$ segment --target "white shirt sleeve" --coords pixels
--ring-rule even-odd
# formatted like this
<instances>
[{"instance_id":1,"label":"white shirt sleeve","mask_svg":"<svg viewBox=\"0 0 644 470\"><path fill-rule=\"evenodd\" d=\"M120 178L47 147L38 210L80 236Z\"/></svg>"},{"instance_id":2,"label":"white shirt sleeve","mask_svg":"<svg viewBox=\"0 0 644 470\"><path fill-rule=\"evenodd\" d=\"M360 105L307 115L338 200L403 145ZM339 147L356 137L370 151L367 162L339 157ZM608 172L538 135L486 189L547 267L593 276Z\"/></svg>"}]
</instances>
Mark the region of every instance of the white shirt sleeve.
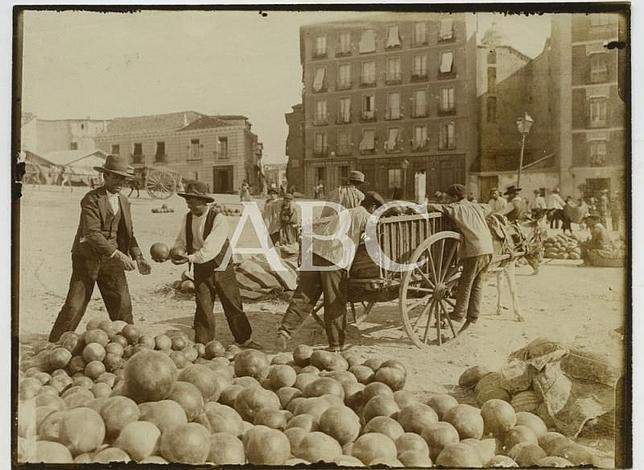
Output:
<instances>
[{"instance_id":1,"label":"white shirt sleeve","mask_svg":"<svg viewBox=\"0 0 644 470\"><path fill-rule=\"evenodd\" d=\"M186 251L186 235L185 231L187 215L184 215L183 219L182 220L182 224L176 239L175 241L174 248Z\"/></svg>"},{"instance_id":2,"label":"white shirt sleeve","mask_svg":"<svg viewBox=\"0 0 644 470\"><path fill-rule=\"evenodd\" d=\"M193 263L200 264L210 261L218 255L222 248L228 236L229 231L228 222L225 216L220 215L215 218L211 232L205 240L202 248L197 251L193 254L188 256L189 261Z\"/></svg>"}]
</instances>

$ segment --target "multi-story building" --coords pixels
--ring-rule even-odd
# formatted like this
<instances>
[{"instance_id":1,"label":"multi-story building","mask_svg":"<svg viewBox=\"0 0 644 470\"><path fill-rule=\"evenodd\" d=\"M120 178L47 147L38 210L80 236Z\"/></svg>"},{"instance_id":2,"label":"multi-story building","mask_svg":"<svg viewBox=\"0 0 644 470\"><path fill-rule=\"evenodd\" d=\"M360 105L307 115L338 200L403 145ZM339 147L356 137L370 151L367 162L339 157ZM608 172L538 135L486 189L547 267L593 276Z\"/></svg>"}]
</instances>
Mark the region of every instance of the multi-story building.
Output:
<instances>
[{"instance_id":1,"label":"multi-story building","mask_svg":"<svg viewBox=\"0 0 644 470\"><path fill-rule=\"evenodd\" d=\"M54 151L77 150L90 151L96 149L95 137L106 129L110 121L106 120L86 119L69 119L51 120L41 119L30 113L23 113L21 129L21 145L22 149L41 155Z\"/></svg>"},{"instance_id":2,"label":"multi-story building","mask_svg":"<svg viewBox=\"0 0 644 470\"><path fill-rule=\"evenodd\" d=\"M286 173L289 188L294 187L299 192L305 192L304 183L304 116L302 104L297 104L292 107L292 111L285 116L289 131L287 138L285 154L288 158Z\"/></svg>"},{"instance_id":3,"label":"multi-story building","mask_svg":"<svg viewBox=\"0 0 644 470\"><path fill-rule=\"evenodd\" d=\"M560 159L561 186L564 194L595 195L600 189L621 190L624 184L625 156L625 114L624 102L618 89L619 68L627 66L619 60L618 48L607 48L609 43L618 40L627 27L625 17L619 14L593 13L588 15L578 14L553 15L551 43L552 75L557 107L554 125L556 132L553 136Z\"/></svg>"},{"instance_id":4,"label":"multi-story building","mask_svg":"<svg viewBox=\"0 0 644 470\"><path fill-rule=\"evenodd\" d=\"M206 182L214 193L232 193L238 190L244 180L257 189L261 190L261 170L260 166L262 147L257 137L251 130L251 125L246 116L232 115L210 116L191 111L166 114L123 118L114 118L107 129L96 138L97 146L107 153L128 156L133 167L167 167L179 173L186 179L193 179Z\"/></svg>"},{"instance_id":5,"label":"multi-story building","mask_svg":"<svg viewBox=\"0 0 644 470\"><path fill-rule=\"evenodd\" d=\"M370 187L386 196L412 197L419 190L414 185L424 184L427 192L446 189L449 184L466 181L478 147L478 111L476 103L476 39L468 30L464 14L412 13L385 14L360 21L329 22L302 27L300 31L301 61L303 69L304 157L304 192L311 193L314 184L323 182L327 190L337 187L353 168L363 171Z\"/></svg>"}]
</instances>

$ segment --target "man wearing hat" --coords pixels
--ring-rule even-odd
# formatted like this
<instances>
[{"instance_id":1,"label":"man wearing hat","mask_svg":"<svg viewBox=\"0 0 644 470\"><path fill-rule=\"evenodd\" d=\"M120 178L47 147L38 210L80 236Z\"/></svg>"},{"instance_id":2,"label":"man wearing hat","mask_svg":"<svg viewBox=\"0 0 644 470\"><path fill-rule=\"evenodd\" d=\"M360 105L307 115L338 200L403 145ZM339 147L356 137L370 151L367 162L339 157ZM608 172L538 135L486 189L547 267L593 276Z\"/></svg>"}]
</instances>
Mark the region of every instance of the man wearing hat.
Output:
<instances>
[{"instance_id":1,"label":"man wearing hat","mask_svg":"<svg viewBox=\"0 0 644 470\"><path fill-rule=\"evenodd\" d=\"M186 191L176 193L185 199L189 211L184 218L174 245L174 251L181 253L173 257L172 262L176 264L192 263L194 267L194 276L196 311L194 320L195 342L205 344L215 339L215 317L213 311L215 297L219 296L229 327L237 344L244 347L262 349L251 338L252 332L250 324L243 308L240 293L232 263L222 267L222 263L230 249L228 223L225 215L207 204L214 202L214 198L208 194L208 187L204 182L192 181L186 184Z\"/></svg>"},{"instance_id":2,"label":"man wearing hat","mask_svg":"<svg viewBox=\"0 0 644 470\"><path fill-rule=\"evenodd\" d=\"M384 200L378 193L368 192L358 207L347 209L350 222L346 235L353 243L355 250L351 259L347 259L343 243L336 237L325 239L313 238L309 253L305 253L310 257L313 270L300 270L297 288L283 317L278 332L282 348L286 349L287 342L311 313L322 294L324 295L324 322L330 351L339 353L344 347L346 323L346 305L347 301L346 290L347 274L360 244L371 213L384 204ZM324 218L315 224L314 232L319 235L331 236L337 233L341 223L340 215L336 214L330 217ZM316 267L325 267L323 271L316 270Z\"/></svg>"},{"instance_id":3,"label":"man wearing hat","mask_svg":"<svg viewBox=\"0 0 644 470\"><path fill-rule=\"evenodd\" d=\"M560 224L559 223L560 221L563 226L563 211L565 204L565 202L561 196L559 188L555 188L550 195L547 206L548 210L551 212L550 221L550 228L559 228Z\"/></svg>"},{"instance_id":4,"label":"man wearing hat","mask_svg":"<svg viewBox=\"0 0 644 470\"><path fill-rule=\"evenodd\" d=\"M350 173L346 184L340 186L329 194L328 201L340 204L342 206L346 209L349 209L359 207L364 197L364 195L360 188L364 186L365 182L365 176L362 172L353 170ZM327 217L335 214L334 208L329 207L325 207L322 212L321 217Z\"/></svg>"},{"instance_id":5,"label":"man wearing hat","mask_svg":"<svg viewBox=\"0 0 644 470\"><path fill-rule=\"evenodd\" d=\"M603 257L608 257L612 256L611 250L612 244L611 238L609 232L601 222L601 216L596 213L591 213L584 218L584 222L588 227L591 234L591 238L581 244L582 251L581 255L585 266L591 265L590 264L588 253L592 251Z\"/></svg>"},{"instance_id":6,"label":"man wearing hat","mask_svg":"<svg viewBox=\"0 0 644 470\"><path fill-rule=\"evenodd\" d=\"M454 202L446 204L428 204L428 210L441 212L450 218L462 234L462 238L459 256L462 261L463 269L456 293L456 304L449 318L459 323L465 321L459 332L464 331L477 321L479 317L483 286L483 275L491 262L493 251L493 243L491 233L485 218L492 212L490 205L474 203L467 200L465 187L460 184L453 184L447 190L447 194Z\"/></svg>"},{"instance_id":7,"label":"man wearing hat","mask_svg":"<svg viewBox=\"0 0 644 470\"><path fill-rule=\"evenodd\" d=\"M501 196L498 188L492 188L490 191L490 198L488 204L491 208L494 213L503 213L507 206L507 202L504 197Z\"/></svg>"},{"instance_id":8,"label":"man wearing hat","mask_svg":"<svg viewBox=\"0 0 644 470\"><path fill-rule=\"evenodd\" d=\"M263 211L263 219L273 244L277 243L279 236L279 219L277 216L279 212L278 209L279 205L278 191L272 188L268 190L268 197L265 203Z\"/></svg>"},{"instance_id":9,"label":"man wearing hat","mask_svg":"<svg viewBox=\"0 0 644 470\"><path fill-rule=\"evenodd\" d=\"M507 196L508 204L506 208L500 213L503 215L512 223L525 218L527 213L526 204L519 194L522 189L513 185L508 187L504 195Z\"/></svg>"},{"instance_id":10,"label":"man wearing hat","mask_svg":"<svg viewBox=\"0 0 644 470\"><path fill-rule=\"evenodd\" d=\"M54 324L48 340L55 343L65 331L74 331L85 313L95 285L97 284L111 320L122 320L133 324L131 299L124 271L131 271L137 268L141 274L150 274L150 266L144 258L135 238L128 199L120 193L127 180L133 177L123 156L107 155L103 166L94 168L103 174L104 185L88 192L81 201L81 212L79 224L72 248L72 274L66 300Z\"/></svg>"}]
</instances>

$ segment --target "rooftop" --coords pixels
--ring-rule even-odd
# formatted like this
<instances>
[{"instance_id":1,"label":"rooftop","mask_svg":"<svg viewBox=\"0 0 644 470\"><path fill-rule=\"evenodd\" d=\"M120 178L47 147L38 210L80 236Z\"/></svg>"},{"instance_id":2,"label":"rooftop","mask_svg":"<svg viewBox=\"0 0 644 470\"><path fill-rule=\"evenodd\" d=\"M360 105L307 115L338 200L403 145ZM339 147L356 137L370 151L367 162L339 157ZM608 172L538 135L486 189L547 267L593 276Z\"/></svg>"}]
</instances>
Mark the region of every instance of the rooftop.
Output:
<instances>
[{"instance_id":1,"label":"rooftop","mask_svg":"<svg viewBox=\"0 0 644 470\"><path fill-rule=\"evenodd\" d=\"M206 116L200 113L191 111L132 117L122 117L114 118L108 125L107 130L98 135L100 137L112 135L133 134L164 131L175 131L184 128L195 121Z\"/></svg>"},{"instance_id":2,"label":"rooftop","mask_svg":"<svg viewBox=\"0 0 644 470\"><path fill-rule=\"evenodd\" d=\"M106 153L99 149L95 149L93 150L72 150L54 151L43 154L41 157L55 165L63 166L66 165L70 165L91 156L95 156L103 159L106 157Z\"/></svg>"}]
</instances>

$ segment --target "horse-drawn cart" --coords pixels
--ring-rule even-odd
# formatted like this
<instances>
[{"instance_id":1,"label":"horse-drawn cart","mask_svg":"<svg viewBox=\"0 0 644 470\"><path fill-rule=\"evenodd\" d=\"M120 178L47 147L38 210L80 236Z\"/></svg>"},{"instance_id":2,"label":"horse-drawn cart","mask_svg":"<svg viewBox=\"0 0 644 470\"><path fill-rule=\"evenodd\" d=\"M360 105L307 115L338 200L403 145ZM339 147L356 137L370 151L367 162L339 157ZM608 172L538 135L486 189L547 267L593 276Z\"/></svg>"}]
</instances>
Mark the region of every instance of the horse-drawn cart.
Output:
<instances>
[{"instance_id":1,"label":"horse-drawn cart","mask_svg":"<svg viewBox=\"0 0 644 470\"><path fill-rule=\"evenodd\" d=\"M151 198L164 200L174 195L180 186L182 179L181 175L177 172L165 167L138 167L134 169L135 180L132 183L134 189L145 189Z\"/></svg>"}]
</instances>

